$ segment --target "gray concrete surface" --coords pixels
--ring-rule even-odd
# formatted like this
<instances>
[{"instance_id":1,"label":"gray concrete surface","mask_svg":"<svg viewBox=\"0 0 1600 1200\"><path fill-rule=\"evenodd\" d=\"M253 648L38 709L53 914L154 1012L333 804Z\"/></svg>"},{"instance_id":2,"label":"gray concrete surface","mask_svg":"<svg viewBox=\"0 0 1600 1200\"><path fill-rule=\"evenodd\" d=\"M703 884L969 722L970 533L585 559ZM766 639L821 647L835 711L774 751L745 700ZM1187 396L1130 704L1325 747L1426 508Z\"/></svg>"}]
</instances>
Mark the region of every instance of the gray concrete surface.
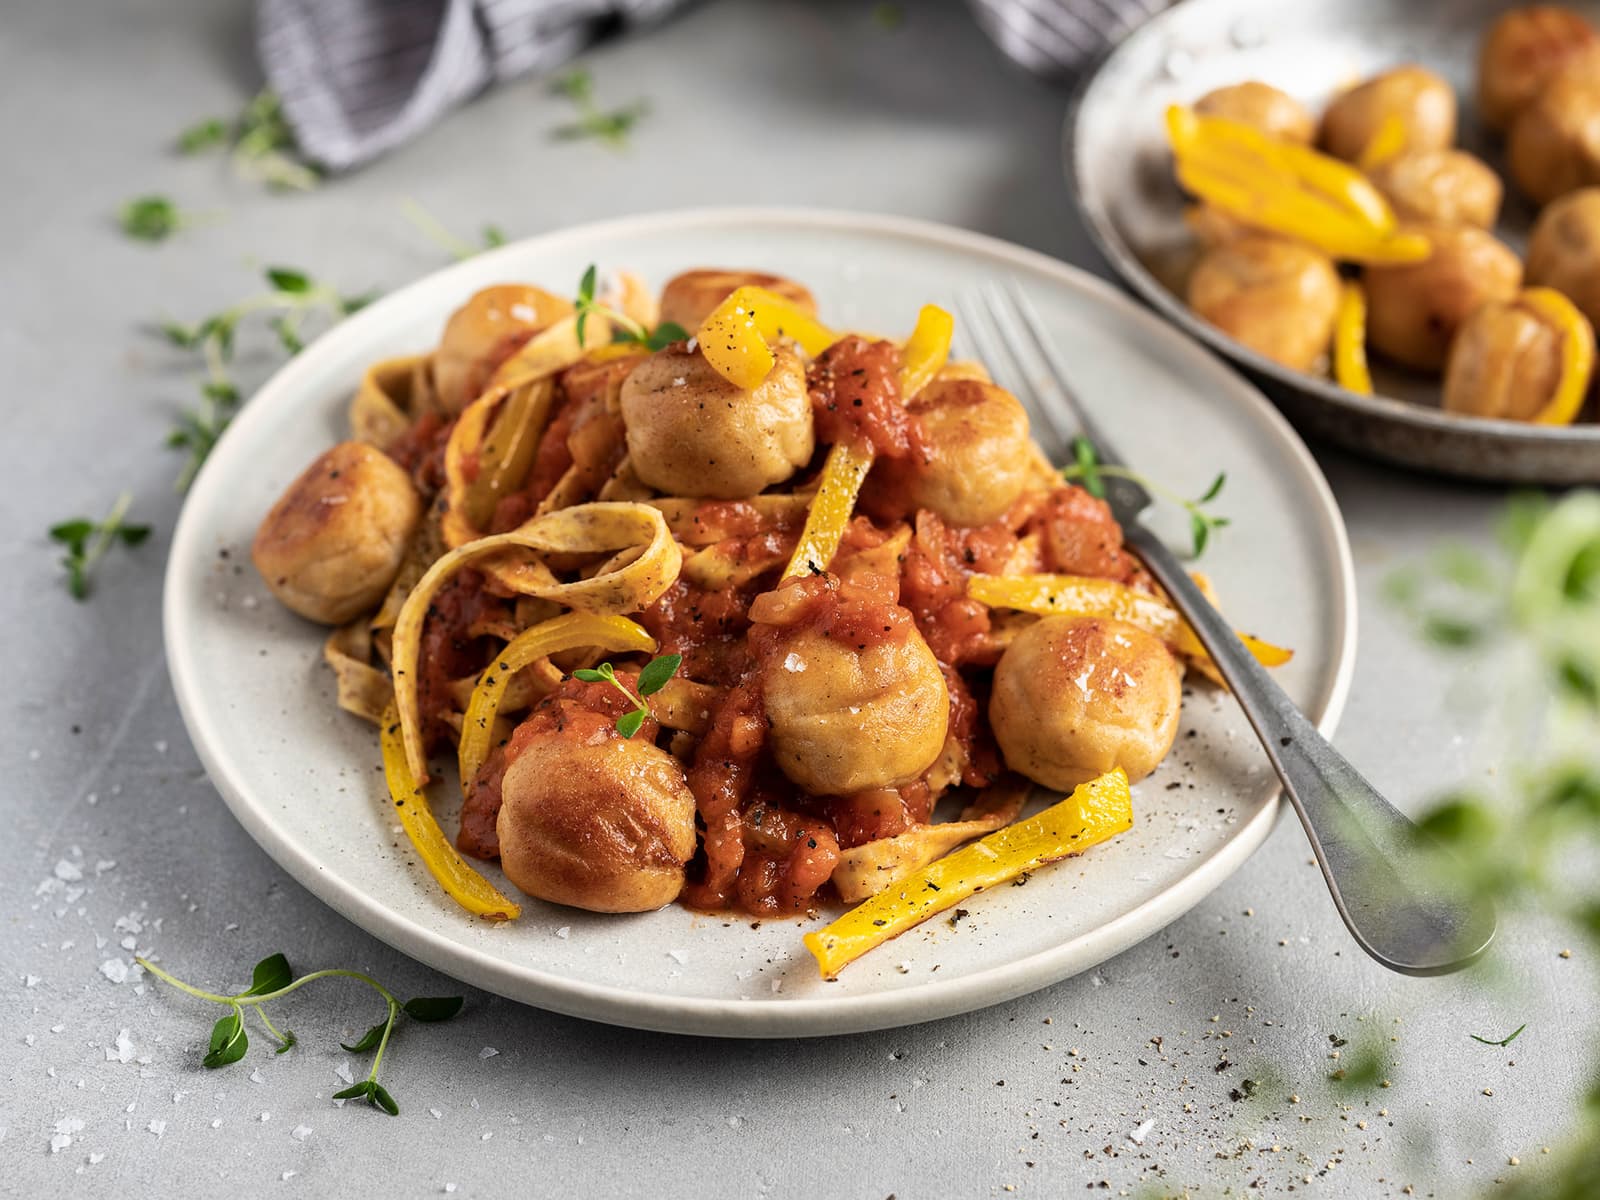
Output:
<instances>
[{"instance_id":1,"label":"gray concrete surface","mask_svg":"<svg viewBox=\"0 0 1600 1200\"><path fill-rule=\"evenodd\" d=\"M409 994L459 990L350 926L288 880L237 827L203 776L177 716L163 664L158 616L163 552L179 506L164 432L193 394L192 367L146 333L153 317L200 315L243 296L262 262L300 264L347 289L399 285L443 262L397 212L408 195L463 232L494 220L516 236L628 211L738 201L854 207L931 217L987 231L1093 267L1056 167L1062 94L1009 71L956 5L909 5L903 28L884 32L863 4L717 3L588 58L605 102L649 98L654 110L625 154L547 138L568 111L531 81L488 95L400 154L306 196L271 197L211 160L179 160L166 151L173 133L196 118L233 111L255 86L243 3L63 0L7 7L0 24L0 279L7 473L0 636L11 698L0 734L8 834L0 840L0 1193L16 1195L572 1195L842 1197L1161 1195L1462 1196L1551 1160L1585 1077L1595 1005L1588 964L1558 957L1559 935L1523 919L1502 930L1497 975L1418 982L1390 976L1356 952L1339 927L1296 825L1284 824L1240 873L1173 927L1086 975L990 1011L898 1031L824 1041L746 1044L646 1035L548 1015L474 992L456 1023L405 1032L384 1072L404 1117L329 1104L348 1056L332 1046L374 1018L369 998L332 985L286 1011L303 1044L209 1073L197 1064L214 1010L135 980L114 984L101 965L137 944L198 981L231 981L275 948L303 966L360 965ZM1483 717L1453 699L1455 670L1418 645L1379 598L1388 571L1446 537L1483 544L1501 494L1413 477L1318 451L1348 516L1361 583L1362 637L1355 688L1338 742L1390 795L1411 806L1487 765L1472 751ZM106 560L92 604L67 599L45 530L56 519L103 510L124 487L156 531L147 546ZM217 218L158 249L123 240L111 220L120 201L159 190ZM1383 1050L1390 1087L1345 1092L1329 1083L1333 1037ZM240 375L259 383L276 359L264 341L248 344ZM1529 1030L1506 1051L1469 1041L1526 1023Z\"/></svg>"}]
</instances>

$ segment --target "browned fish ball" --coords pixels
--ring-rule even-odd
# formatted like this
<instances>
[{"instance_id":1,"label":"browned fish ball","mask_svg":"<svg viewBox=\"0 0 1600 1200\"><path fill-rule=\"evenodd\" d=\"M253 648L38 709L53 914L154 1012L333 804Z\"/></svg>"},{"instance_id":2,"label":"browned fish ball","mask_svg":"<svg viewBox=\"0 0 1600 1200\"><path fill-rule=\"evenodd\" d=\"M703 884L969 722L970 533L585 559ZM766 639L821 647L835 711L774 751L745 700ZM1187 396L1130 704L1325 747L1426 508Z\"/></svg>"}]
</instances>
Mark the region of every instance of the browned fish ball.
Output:
<instances>
[{"instance_id":1,"label":"browned fish ball","mask_svg":"<svg viewBox=\"0 0 1600 1200\"><path fill-rule=\"evenodd\" d=\"M1490 26L1481 43L1477 79L1477 106L1479 118L1491 129L1506 131L1516 116L1570 59L1600 42L1600 34L1583 15L1567 7L1552 5L1531 5L1506 11Z\"/></svg>"},{"instance_id":2,"label":"browned fish ball","mask_svg":"<svg viewBox=\"0 0 1600 1200\"><path fill-rule=\"evenodd\" d=\"M531 285L507 284L485 288L476 293L449 318L433 356L433 375L440 404L447 412L458 413L481 392L498 364L519 346L573 312L570 301Z\"/></svg>"},{"instance_id":3,"label":"browned fish ball","mask_svg":"<svg viewBox=\"0 0 1600 1200\"><path fill-rule=\"evenodd\" d=\"M1248 235L1211 247L1199 259L1187 285L1187 301L1196 314L1252 350L1296 370L1310 370L1326 352L1332 333L1340 296L1340 278L1330 258L1311 247L1263 235Z\"/></svg>"},{"instance_id":4,"label":"browned fish ball","mask_svg":"<svg viewBox=\"0 0 1600 1200\"><path fill-rule=\"evenodd\" d=\"M1463 322L1484 302L1512 300L1521 285L1522 264L1514 253L1489 233L1471 226L1430 226L1422 229L1434 247L1429 258L1416 264L1367 268L1364 279L1368 308L1367 342L1376 350L1400 364L1420 370L1437 372L1444 366L1452 340Z\"/></svg>"},{"instance_id":5,"label":"browned fish ball","mask_svg":"<svg viewBox=\"0 0 1600 1200\"><path fill-rule=\"evenodd\" d=\"M1453 90L1442 77L1418 65L1408 64L1387 71L1335 97L1322 115L1318 143L1332 156L1355 162L1390 117L1398 118L1405 132L1404 147L1409 152L1443 149L1454 144L1457 124L1457 101Z\"/></svg>"},{"instance_id":6,"label":"browned fish ball","mask_svg":"<svg viewBox=\"0 0 1600 1200\"><path fill-rule=\"evenodd\" d=\"M990 723L1007 766L1046 787L1065 791L1120 766L1134 782L1151 773L1173 745L1181 713L1182 670L1164 642L1148 632L1115 620L1052 615L1028 627L1011 642L997 665L989 708Z\"/></svg>"},{"instance_id":7,"label":"browned fish ball","mask_svg":"<svg viewBox=\"0 0 1600 1200\"><path fill-rule=\"evenodd\" d=\"M1527 258L1527 281L1529 285L1550 287L1566 295L1585 315L1591 323L1600 324L1600 187L1589 187L1570 192L1547 206L1541 213L1532 231Z\"/></svg>"},{"instance_id":8,"label":"browned fish ball","mask_svg":"<svg viewBox=\"0 0 1600 1200\"><path fill-rule=\"evenodd\" d=\"M268 587L281 602L303 617L330 625L339 625L377 607L393 582L423 510L409 473L373 446L351 440L336 445L317 458L285 491L260 524L252 545L252 560Z\"/></svg>"},{"instance_id":9,"label":"browned fish ball","mask_svg":"<svg viewBox=\"0 0 1600 1200\"><path fill-rule=\"evenodd\" d=\"M1446 225L1463 224L1489 229L1496 224L1503 196L1503 186L1499 177L1485 162L1461 150L1445 149L1403 153L1373 169L1368 175L1402 221Z\"/></svg>"},{"instance_id":10,"label":"browned fish ball","mask_svg":"<svg viewBox=\"0 0 1600 1200\"><path fill-rule=\"evenodd\" d=\"M1310 111L1296 99L1280 89L1259 81L1248 81L1216 88L1200 98L1194 105L1195 111L1204 115L1222 117L1251 126L1273 137L1304 144L1310 143L1315 135L1316 123Z\"/></svg>"},{"instance_id":11,"label":"browned fish ball","mask_svg":"<svg viewBox=\"0 0 1600 1200\"><path fill-rule=\"evenodd\" d=\"M1519 188L1536 203L1545 204L1582 187L1600 184L1600 46L1595 47L1568 62L1530 103L1523 108L1512 124L1507 145L1507 159L1510 176Z\"/></svg>"},{"instance_id":12,"label":"browned fish ball","mask_svg":"<svg viewBox=\"0 0 1600 1200\"><path fill-rule=\"evenodd\" d=\"M1528 421L1537 416L1553 399L1562 376L1565 332L1538 308L1519 299L1507 302L1493 301L1480 306L1461 327L1453 343L1447 365L1442 402L1445 411L1481 417ZM1581 335L1593 343L1593 333L1586 323Z\"/></svg>"},{"instance_id":13,"label":"browned fish ball","mask_svg":"<svg viewBox=\"0 0 1600 1200\"><path fill-rule=\"evenodd\" d=\"M695 802L680 762L642 737L578 736L553 728L531 738L506 769L496 827L504 873L517 888L540 899L597 912L633 912L657 909L675 900L685 881L685 865L695 850Z\"/></svg>"},{"instance_id":14,"label":"browned fish ball","mask_svg":"<svg viewBox=\"0 0 1600 1200\"><path fill-rule=\"evenodd\" d=\"M721 302L740 286L758 286L788 300L810 316L816 314L814 297L804 285L784 277L763 272L731 269L696 269L674 276L664 287L660 302L660 318L662 322L674 322L692 334Z\"/></svg>"}]
</instances>

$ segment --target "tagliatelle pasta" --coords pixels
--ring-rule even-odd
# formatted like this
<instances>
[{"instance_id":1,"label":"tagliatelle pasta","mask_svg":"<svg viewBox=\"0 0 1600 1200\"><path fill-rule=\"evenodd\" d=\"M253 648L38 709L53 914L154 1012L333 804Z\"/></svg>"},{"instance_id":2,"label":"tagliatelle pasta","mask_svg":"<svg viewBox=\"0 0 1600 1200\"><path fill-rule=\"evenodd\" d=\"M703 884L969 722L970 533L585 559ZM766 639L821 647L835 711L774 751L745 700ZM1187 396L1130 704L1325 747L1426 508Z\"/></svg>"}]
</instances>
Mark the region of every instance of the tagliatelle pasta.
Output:
<instances>
[{"instance_id":1,"label":"tagliatelle pasta","mask_svg":"<svg viewBox=\"0 0 1600 1200\"><path fill-rule=\"evenodd\" d=\"M954 322L942 308L924 305L904 341L831 329L802 284L767 274L705 269L676 277L658 299L631 275L609 287L591 270L571 302L533 285L504 284L478 292L451 317L433 353L374 365L350 411L355 438L314 462L264 519L253 556L269 587L299 613L340 619L324 645L342 709L378 724L391 805L424 864L444 890L474 915L507 920L518 908L468 860L498 861L511 885L541 900L605 912L642 911L670 902L770 918L877 899L922 877L933 879L973 840L1008 834L1016 862L1041 863L1115 834L1132 816L1077 825L1017 823L1032 787L1068 794L1084 779L1148 773L1176 734L1183 668L1209 666L1186 627L1128 552L1106 504L1058 475L1029 435L1026 412L976 364L948 362ZM452 758L464 795L453 847L431 814L430 755ZM829 971L883 938L846 920L815 947ZM894 909L896 932L932 908L915 903Z\"/></svg>"}]
</instances>

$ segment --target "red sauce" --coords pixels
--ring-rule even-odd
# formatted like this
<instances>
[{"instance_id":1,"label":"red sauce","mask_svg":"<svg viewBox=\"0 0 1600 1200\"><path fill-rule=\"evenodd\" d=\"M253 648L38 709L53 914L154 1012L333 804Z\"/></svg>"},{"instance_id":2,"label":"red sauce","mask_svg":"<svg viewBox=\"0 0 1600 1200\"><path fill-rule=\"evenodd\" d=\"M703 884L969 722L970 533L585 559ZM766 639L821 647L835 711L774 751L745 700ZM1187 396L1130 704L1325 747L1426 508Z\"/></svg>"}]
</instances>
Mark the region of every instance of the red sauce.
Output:
<instances>
[{"instance_id":1,"label":"red sauce","mask_svg":"<svg viewBox=\"0 0 1600 1200\"><path fill-rule=\"evenodd\" d=\"M449 688L451 681L479 673L503 643L494 638L470 635L471 627L485 619L510 619L511 603L484 590L485 577L472 569L462 569L440 589L430 604L421 637L418 686L424 741L431 748L454 740L456 731L442 718L454 708Z\"/></svg>"},{"instance_id":2,"label":"red sauce","mask_svg":"<svg viewBox=\"0 0 1600 1200\"><path fill-rule=\"evenodd\" d=\"M386 448L386 453L411 474L418 489L425 495L433 495L445 485L444 452L455 420L436 412L428 412L421 416Z\"/></svg>"},{"instance_id":3,"label":"red sauce","mask_svg":"<svg viewBox=\"0 0 1600 1200\"><path fill-rule=\"evenodd\" d=\"M1122 532L1107 503L1079 487L1069 484L1054 490L1028 525L1028 531L1040 533L1045 569L1054 572L1091 576L1128 582L1142 570L1136 559L1124 548Z\"/></svg>"},{"instance_id":4,"label":"red sauce","mask_svg":"<svg viewBox=\"0 0 1600 1200\"><path fill-rule=\"evenodd\" d=\"M732 689L722 696L714 709L709 730L698 746L687 778L704 828L701 851L704 862L703 877L688 884L682 900L691 907L710 910L726 909L734 897L745 856L743 802L752 790L757 761L768 731L758 686L751 682Z\"/></svg>"},{"instance_id":5,"label":"red sauce","mask_svg":"<svg viewBox=\"0 0 1600 1200\"><path fill-rule=\"evenodd\" d=\"M707 592L681 577L655 602L639 614L637 619L659 643L659 652L683 654L683 676L703 682L731 686L744 677L754 661L744 636L749 627L748 610L751 594L742 588Z\"/></svg>"},{"instance_id":6,"label":"red sauce","mask_svg":"<svg viewBox=\"0 0 1600 1200\"><path fill-rule=\"evenodd\" d=\"M852 336L840 340L821 354L807 372L819 442L826 443L865 440L879 456L898 458L910 453L912 420L899 398L898 375L901 364L900 351L893 343Z\"/></svg>"}]
</instances>

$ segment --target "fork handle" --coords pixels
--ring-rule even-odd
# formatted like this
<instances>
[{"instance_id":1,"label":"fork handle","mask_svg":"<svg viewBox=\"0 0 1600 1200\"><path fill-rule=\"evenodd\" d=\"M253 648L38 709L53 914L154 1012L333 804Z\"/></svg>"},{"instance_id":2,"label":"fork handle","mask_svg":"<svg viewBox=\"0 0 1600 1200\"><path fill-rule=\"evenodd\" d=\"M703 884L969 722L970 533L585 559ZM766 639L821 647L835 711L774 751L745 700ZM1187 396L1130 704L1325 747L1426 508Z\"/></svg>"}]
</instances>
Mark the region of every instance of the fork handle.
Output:
<instances>
[{"instance_id":1,"label":"fork handle","mask_svg":"<svg viewBox=\"0 0 1600 1200\"><path fill-rule=\"evenodd\" d=\"M1141 523L1128 525L1126 539L1196 632L1256 732L1306 832L1339 914L1358 944L1377 961L1394 970L1413 975L1444 974L1464 967L1486 949L1496 930L1492 907L1443 881L1437 862L1424 861L1416 826L1384 798L1316 729L1254 658L1214 606L1203 595L1171 551Z\"/></svg>"}]
</instances>

